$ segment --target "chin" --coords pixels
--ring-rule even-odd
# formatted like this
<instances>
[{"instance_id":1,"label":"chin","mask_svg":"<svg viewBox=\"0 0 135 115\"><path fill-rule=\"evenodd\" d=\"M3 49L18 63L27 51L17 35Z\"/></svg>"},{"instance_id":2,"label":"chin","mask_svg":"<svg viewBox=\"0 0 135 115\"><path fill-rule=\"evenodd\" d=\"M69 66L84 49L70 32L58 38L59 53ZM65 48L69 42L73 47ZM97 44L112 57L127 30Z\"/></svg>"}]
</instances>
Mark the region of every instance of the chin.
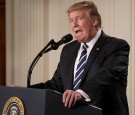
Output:
<instances>
[{"instance_id":1,"label":"chin","mask_svg":"<svg viewBox=\"0 0 135 115\"><path fill-rule=\"evenodd\" d=\"M78 39L76 40L82 43L85 43L85 41L81 39Z\"/></svg>"},{"instance_id":2,"label":"chin","mask_svg":"<svg viewBox=\"0 0 135 115\"><path fill-rule=\"evenodd\" d=\"M76 37L76 40L83 43L85 40L84 39L80 37Z\"/></svg>"}]
</instances>

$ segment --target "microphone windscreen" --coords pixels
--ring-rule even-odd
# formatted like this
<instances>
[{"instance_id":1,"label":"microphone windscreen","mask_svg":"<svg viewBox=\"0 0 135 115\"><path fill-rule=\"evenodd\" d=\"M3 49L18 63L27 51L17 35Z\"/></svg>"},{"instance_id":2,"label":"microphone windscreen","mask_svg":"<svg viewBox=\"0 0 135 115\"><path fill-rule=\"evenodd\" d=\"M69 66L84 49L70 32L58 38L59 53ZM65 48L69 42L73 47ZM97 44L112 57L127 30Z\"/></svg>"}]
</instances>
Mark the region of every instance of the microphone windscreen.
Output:
<instances>
[{"instance_id":1,"label":"microphone windscreen","mask_svg":"<svg viewBox=\"0 0 135 115\"><path fill-rule=\"evenodd\" d=\"M64 36L63 37L62 39L63 43L67 43L71 41L73 38L74 37L70 34L68 34Z\"/></svg>"}]
</instances>

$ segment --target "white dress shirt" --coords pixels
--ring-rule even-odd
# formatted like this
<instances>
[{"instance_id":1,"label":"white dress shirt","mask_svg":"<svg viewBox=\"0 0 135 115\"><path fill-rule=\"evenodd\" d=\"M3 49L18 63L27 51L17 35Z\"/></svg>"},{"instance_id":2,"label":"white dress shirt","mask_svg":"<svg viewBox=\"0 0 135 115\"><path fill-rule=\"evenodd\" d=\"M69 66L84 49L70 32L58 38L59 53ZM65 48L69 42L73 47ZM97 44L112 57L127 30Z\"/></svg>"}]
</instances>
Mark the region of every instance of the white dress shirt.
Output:
<instances>
[{"instance_id":1,"label":"white dress shirt","mask_svg":"<svg viewBox=\"0 0 135 115\"><path fill-rule=\"evenodd\" d=\"M101 34L101 29L99 29L95 36L90 42L86 43L89 47L87 49L87 56L86 60L87 60L90 53L94 45L98 39ZM74 79L75 77L76 72L78 61L79 63L80 54L81 56L82 47L84 44L85 43L81 43L81 45L78 51L77 57L75 62L74 71ZM75 91L78 91L84 98L85 96L85 101L90 101L90 97L83 91L79 89L77 90Z\"/></svg>"}]
</instances>

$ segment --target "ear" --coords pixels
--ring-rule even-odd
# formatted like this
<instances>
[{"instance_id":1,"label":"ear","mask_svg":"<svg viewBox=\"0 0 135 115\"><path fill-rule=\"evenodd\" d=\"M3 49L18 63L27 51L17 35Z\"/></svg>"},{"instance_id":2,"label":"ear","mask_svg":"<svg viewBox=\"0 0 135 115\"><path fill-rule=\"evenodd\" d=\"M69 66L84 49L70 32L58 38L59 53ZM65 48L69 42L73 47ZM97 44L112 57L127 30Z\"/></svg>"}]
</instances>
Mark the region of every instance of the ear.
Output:
<instances>
[{"instance_id":1,"label":"ear","mask_svg":"<svg viewBox=\"0 0 135 115\"><path fill-rule=\"evenodd\" d=\"M93 25L95 28L98 24L98 21L97 20L93 20Z\"/></svg>"}]
</instances>

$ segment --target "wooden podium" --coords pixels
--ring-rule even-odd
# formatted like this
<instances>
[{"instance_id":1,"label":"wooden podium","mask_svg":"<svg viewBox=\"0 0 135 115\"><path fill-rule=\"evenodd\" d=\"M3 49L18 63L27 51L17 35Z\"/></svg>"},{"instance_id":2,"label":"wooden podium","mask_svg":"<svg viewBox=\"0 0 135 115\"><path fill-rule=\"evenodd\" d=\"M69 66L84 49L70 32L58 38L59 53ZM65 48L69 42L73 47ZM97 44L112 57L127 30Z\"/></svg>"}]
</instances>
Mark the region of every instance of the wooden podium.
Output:
<instances>
[{"instance_id":1,"label":"wooden podium","mask_svg":"<svg viewBox=\"0 0 135 115\"><path fill-rule=\"evenodd\" d=\"M102 115L102 111L101 109L94 106L90 105L87 103L80 102L76 104L76 106L70 109L69 109L65 107L62 101L62 95L55 91L44 89L36 89L26 88L8 87L0 86L0 114L3 115L57 115L55 114L64 115ZM17 114L14 113L16 112Z\"/></svg>"}]
</instances>

